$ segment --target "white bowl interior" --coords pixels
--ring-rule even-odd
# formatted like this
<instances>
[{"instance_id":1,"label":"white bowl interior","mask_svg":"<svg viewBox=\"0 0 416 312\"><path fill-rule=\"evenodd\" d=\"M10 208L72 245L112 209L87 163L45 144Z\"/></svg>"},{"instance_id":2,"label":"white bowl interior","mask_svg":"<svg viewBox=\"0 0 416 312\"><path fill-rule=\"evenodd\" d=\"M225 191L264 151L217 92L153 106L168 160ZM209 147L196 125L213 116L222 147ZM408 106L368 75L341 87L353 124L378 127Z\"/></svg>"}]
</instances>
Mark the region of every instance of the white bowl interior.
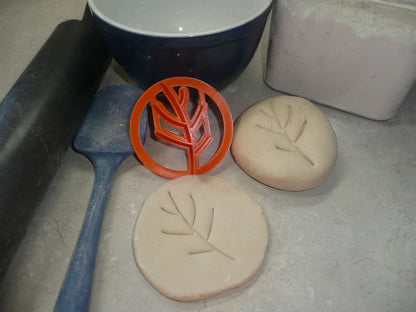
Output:
<instances>
[{"instance_id":1,"label":"white bowl interior","mask_svg":"<svg viewBox=\"0 0 416 312\"><path fill-rule=\"evenodd\" d=\"M262 13L270 4L273 0L87 0L92 12L108 23L131 32L156 36L161 36L184 37L209 34L225 30L239 26L253 19Z\"/></svg>"}]
</instances>

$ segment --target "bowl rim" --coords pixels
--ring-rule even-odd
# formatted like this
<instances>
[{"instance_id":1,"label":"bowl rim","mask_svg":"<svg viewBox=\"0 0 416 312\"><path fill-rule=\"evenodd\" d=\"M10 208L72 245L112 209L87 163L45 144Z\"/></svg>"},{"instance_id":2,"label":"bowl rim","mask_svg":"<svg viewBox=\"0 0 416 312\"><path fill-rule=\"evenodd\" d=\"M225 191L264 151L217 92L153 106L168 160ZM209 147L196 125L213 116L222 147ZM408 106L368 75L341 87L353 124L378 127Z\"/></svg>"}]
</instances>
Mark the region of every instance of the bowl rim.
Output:
<instances>
[{"instance_id":1,"label":"bowl rim","mask_svg":"<svg viewBox=\"0 0 416 312\"><path fill-rule=\"evenodd\" d=\"M213 29L208 31L204 31L192 33L166 33L156 32L145 30L141 30L133 27L127 26L115 21L111 18L102 12L95 4L95 0L87 0L88 6L93 16L95 15L99 17L104 22L117 28L131 33L155 37L184 38L201 36L210 35L222 32L236 28L246 24L260 16L270 8L275 0L264 0L264 6L259 8L256 12L256 14L254 14L248 18L237 23L231 24L227 27Z\"/></svg>"}]
</instances>

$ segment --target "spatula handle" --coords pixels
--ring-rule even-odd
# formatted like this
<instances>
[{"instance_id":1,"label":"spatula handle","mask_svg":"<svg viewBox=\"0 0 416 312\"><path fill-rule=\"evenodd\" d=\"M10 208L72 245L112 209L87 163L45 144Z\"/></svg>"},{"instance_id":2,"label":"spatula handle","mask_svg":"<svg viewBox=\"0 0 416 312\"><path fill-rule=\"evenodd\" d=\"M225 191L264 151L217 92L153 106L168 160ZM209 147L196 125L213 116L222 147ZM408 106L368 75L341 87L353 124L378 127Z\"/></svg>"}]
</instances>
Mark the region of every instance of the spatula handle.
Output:
<instances>
[{"instance_id":1,"label":"spatula handle","mask_svg":"<svg viewBox=\"0 0 416 312\"><path fill-rule=\"evenodd\" d=\"M92 158L95 170L95 180L89 204L80 235L68 270L54 310L56 312L83 312L89 310L90 298L93 280L95 263L101 229L104 216L105 208L110 189L111 180L114 173L126 156L127 155L123 155L112 154L108 157L103 156Z\"/></svg>"}]
</instances>

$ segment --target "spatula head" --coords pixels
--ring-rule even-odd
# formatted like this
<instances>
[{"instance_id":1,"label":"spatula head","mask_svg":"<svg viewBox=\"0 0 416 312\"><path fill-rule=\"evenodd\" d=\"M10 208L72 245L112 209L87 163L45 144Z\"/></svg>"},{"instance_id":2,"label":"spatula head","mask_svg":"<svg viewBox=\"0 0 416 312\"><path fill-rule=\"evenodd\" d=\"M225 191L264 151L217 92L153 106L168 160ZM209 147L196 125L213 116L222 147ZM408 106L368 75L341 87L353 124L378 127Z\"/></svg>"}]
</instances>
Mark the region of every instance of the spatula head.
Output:
<instances>
[{"instance_id":1,"label":"spatula head","mask_svg":"<svg viewBox=\"0 0 416 312\"><path fill-rule=\"evenodd\" d=\"M101 89L95 98L79 131L74 142L74 148L80 152L85 154L94 153L118 153L133 154L134 152L131 142L129 132L130 116L134 106L143 91L135 86L127 85L120 85L116 86L112 86ZM143 143L146 135L147 113L145 112L141 115L140 130L140 134Z\"/></svg>"}]
</instances>

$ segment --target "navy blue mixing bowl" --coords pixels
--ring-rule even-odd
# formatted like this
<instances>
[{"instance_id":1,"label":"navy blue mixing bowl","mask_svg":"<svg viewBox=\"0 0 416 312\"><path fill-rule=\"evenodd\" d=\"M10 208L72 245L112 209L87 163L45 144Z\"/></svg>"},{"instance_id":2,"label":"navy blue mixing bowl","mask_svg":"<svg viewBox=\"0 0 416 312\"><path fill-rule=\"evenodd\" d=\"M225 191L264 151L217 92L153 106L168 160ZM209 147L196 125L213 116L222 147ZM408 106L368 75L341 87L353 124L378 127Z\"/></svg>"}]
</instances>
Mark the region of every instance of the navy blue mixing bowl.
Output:
<instances>
[{"instance_id":1,"label":"navy blue mixing bowl","mask_svg":"<svg viewBox=\"0 0 416 312\"><path fill-rule=\"evenodd\" d=\"M174 76L186 76L198 78L221 90L241 73L253 57L261 37L273 0L126 0L122 1L112 0L88 0L89 7L97 23L104 39L118 64L124 69L131 79L144 89L163 79Z\"/></svg>"}]
</instances>

